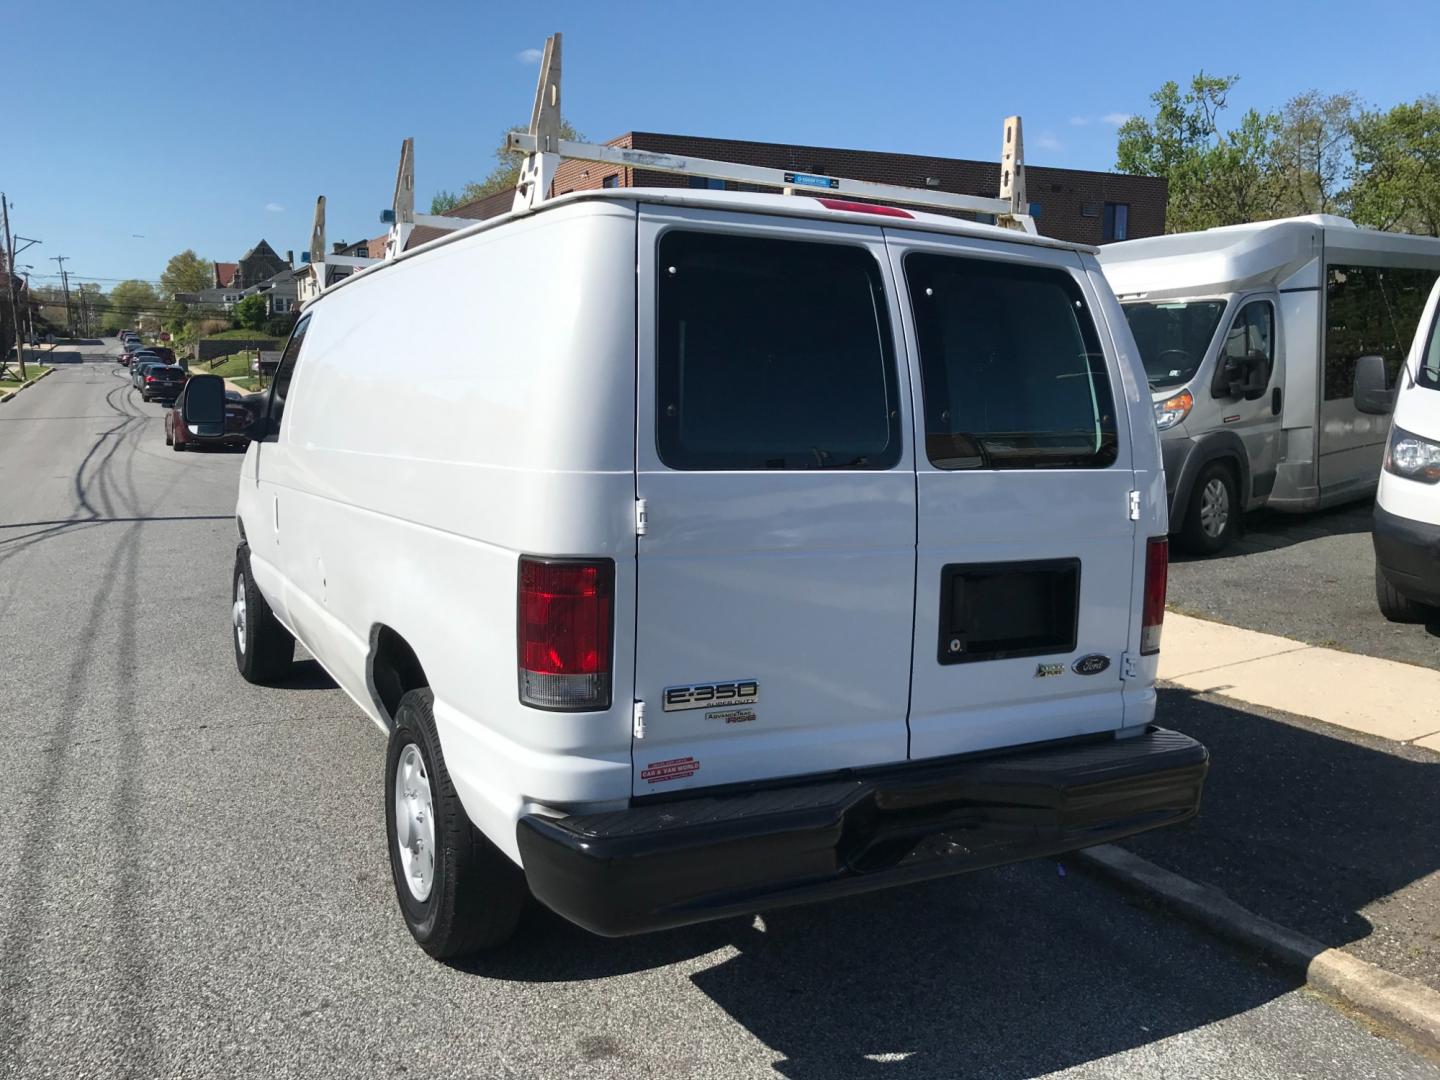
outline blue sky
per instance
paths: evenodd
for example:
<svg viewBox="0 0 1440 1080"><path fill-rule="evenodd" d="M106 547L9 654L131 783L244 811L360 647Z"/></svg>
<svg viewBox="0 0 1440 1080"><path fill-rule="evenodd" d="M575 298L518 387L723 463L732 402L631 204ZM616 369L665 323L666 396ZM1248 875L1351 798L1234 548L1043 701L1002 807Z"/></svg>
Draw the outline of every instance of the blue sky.
<svg viewBox="0 0 1440 1080"><path fill-rule="evenodd" d="M400 141L416 137L418 202L488 173L501 130L527 119L538 69L528 54L553 30L565 31L564 112L580 130L597 140L635 129L991 159L997 155L1003 116L1022 113L1031 164L1101 169L1113 166L1116 118L1148 109L1148 95L1168 77L1184 82L1197 70L1243 76L1232 109L1277 107L1300 89L1351 90L1385 106L1435 91L1440 22L1433 0L1371 3L1358 18L1353 3L1270 4L1026 3L985 23L1001 4L833 2L827 3L453 3L304 0L217 3L77 0L65 5L7 4L4 77L24 107L0 132L0 187L8 193L19 233L45 241L20 258L53 275L52 255L68 255L72 280L157 279L169 256L189 246L208 259L233 260L263 236L281 253L306 247L315 196L326 194L331 240L379 235L378 211L389 205Z"/></svg>

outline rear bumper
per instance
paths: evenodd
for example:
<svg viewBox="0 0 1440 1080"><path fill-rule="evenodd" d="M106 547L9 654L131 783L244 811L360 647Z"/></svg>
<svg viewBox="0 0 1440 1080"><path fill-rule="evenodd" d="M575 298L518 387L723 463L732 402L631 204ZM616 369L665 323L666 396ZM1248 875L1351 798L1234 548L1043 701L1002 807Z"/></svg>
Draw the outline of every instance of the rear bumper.
<svg viewBox="0 0 1440 1080"><path fill-rule="evenodd" d="M1440 526L1411 520L1388 512L1377 504L1374 510L1372 537L1377 563L1381 571L1393 587L1408 598L1421 603L1440 606Z"/></svg>
<svg viewBox="0 0 1440 1080"><path fill-rule="evenodd" d="M602 935L620 936L878 889L1072 850L1188 819L1197 812L1209 758L1204 746L1184 735L1153 727L1139 737L1070 744L968 759L912 763L830 779L640 804L626 810L565 818L526 815L518 821L518 843L530 888L547 906L579 925Z"/></svg>

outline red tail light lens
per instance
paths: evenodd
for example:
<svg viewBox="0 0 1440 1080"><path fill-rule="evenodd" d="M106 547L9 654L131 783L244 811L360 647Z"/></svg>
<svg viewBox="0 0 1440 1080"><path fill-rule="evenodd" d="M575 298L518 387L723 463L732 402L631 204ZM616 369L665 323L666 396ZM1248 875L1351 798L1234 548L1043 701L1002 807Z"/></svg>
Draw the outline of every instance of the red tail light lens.
<svg viewBox="0 0 1440 1080"><path fill-rule="evenodd" d="M1162 537L1149 539L1147 546L1140 651L1143 656L1159 653L1167 590L1168 568L1168 540Z"/></svg>
<svg viewBox="0 0 1440 1080"><path fill-rule="evenodd" d="M614 565L611 561L548 560L524 557L520 560L518 596L518 656L520 699L524 704L551 710L596 710L609 708L611 689Z"/></svg>

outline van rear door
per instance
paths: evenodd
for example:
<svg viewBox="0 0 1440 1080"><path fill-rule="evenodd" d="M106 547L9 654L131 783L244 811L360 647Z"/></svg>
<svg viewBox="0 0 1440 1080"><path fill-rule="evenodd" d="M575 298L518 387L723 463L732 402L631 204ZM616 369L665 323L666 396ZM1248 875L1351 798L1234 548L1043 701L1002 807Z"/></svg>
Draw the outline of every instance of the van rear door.
<svg viewBox="0 0 1440 1080"><path fill-rule="evenodd" d="M1117 729L1124 723L1123 662L1138 597L1131 593L1143 552L1130 511L1134 483L1124 385L1079 254L1035 246L889 231L893 273L906 295L902 318L915 384L918 532L913 674L910 706L911 758L932 757Z"/></svg>
<svg viewBox="0 0 1440 1080"><path fill-rule="evenodd" d="M633 791L639 795L905 760L907 750L906 709L910 677L915 561L915 478L908 440L909 388L894 329L899 320L883 238L879 228L645 205L639 227L637 490L647 519L638 541L635 693L644 710L633 743Z"/></svg>

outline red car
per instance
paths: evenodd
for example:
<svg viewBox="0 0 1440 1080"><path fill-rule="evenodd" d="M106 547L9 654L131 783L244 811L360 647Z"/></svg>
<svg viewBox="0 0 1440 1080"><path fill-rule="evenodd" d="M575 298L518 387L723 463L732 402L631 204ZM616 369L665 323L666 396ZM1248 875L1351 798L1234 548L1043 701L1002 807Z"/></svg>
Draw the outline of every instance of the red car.
<svg viewBox="0 0 1440 1080"><path fill-rule="evenodd" d="M165 442L176 451L216 446L246 448L250 441L248 432L254 413L246 402L264 400L253 395L248 397L235 391L224 390L224 425L187 424L185 417L188 395L193 387L188 382L165 414ZM198 385L205 386L212 380L219 381L212 376L200 376Z"/></svg>

